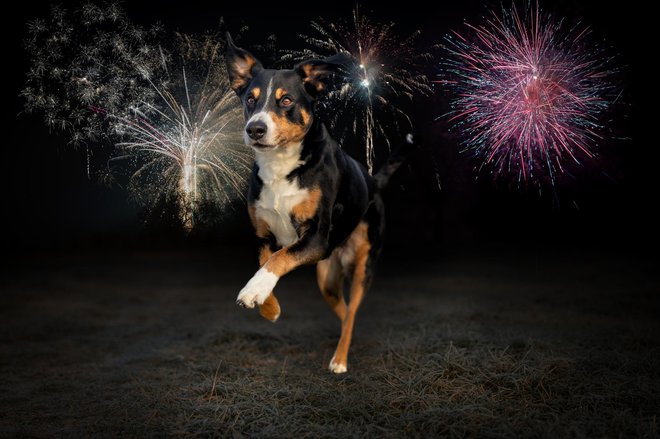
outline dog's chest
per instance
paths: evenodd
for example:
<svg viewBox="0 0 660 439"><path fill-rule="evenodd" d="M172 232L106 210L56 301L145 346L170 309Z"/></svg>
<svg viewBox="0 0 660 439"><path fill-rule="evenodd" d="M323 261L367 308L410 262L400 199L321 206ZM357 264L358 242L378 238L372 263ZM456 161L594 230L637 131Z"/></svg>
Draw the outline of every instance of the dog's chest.
<svg viewBox="0 0 660 439"><path fill-rule="evenodd" d="M280 246L292 245L299 237L292 221L292 209L309 197L309 190L300 187L297 178L290 180L286 177L291 171L300 165L299 150L291 148L286 153L256 156L259 167L259 175L263 182L259 197L255 203L255 214L258 219L265 221Z"/></svg>
<svg viewBox="0 0 660 439"><path fill-rule="evenodd" d="M255 213L257 218L265 221L268 225L271 232L275 237L279 245L284 246L291 245L299 238L292 222L292 218L291 214L293 207L304 201L309 195L309 190L299 187L297 181L290 181L283 179L263 185L259 198L255 205Z"/></svg>

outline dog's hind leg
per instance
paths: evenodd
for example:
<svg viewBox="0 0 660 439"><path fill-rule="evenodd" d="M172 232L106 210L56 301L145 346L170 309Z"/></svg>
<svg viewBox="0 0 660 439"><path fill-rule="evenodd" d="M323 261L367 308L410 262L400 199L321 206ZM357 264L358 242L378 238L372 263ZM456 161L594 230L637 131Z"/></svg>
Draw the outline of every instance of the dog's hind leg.
<svg viewBox="0 0 660 439"><path fill-rule="evenodd" d="M343 281L344 277L340 259L336 250L329 258L322 260L317 263L317 281L323 297L342 322L345 318L346 314L346 305L343 292Z"/></svg>
<svg viewBox="0 0 660 439"><path fill-rule="evenodd" d="M275 322L279 318L281 311L279 303L273 292L270 293L263 304L259 305L259 311L260 315L271 322ZM259 266L262 267L268 260L272 254L270 247L267 243L260 249L259 258Z"/></svg>
<svg viewBox="0 0 660 439"><path fill-rule="evenodd" d="M329 368L333 373L343 373L347 371L347 361L348 351L350 346L356 313L362 301L365 291L371 280L371 275L368 271L371 245L368 235L368 225L363 222L358 225L345 245L346 249L341 257L341 264L344 269L352 273L350 289L350 298L342 324L341 336L334 355L330 361Z"/></svg>

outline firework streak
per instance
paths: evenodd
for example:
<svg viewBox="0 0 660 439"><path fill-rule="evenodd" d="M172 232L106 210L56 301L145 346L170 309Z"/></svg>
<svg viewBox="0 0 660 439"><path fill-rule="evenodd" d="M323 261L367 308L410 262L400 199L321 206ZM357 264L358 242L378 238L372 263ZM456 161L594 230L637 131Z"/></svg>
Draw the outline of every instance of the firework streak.
<svg viewBox="0 0 660 439"><path fill-rule="evenodd" d="M391 136L400 137L402 131L408 131L413 127L408 114L399 106L401 99L410 100L416 95L429 95L432 89L427 77L423 73L424 66L432 59L431 52L417 50L418 31L405 38L399 38L392 25L374 22L361 15L357 7L353 11L352 20L346 22L328 23L321 20L311 23L314 33L310 35L301 35L309 48L303 51L289 51L283 58L298 60L328 56L342 52L349 53L354 61L352 65L346 66L342 80L343 86L329 94L318 106L324 120L328 121L334 136L344 143L349 141L364 145L364 153L369 172L373 170L376 138L381 139L389 148Z"/></svg>
<svg viewBox="0 0 660 439"><path fill-rule="evenodd" d="M160 188L173 194L179 207L179 214L184 230L189 231L194 227L196 216L201 204L217 203L228 204L234 196L242 196L246 185L246 177L251 169L252 157L243 142L240 129L243 115L228 84L214 81L195 93L190 92L184 68L182 72L185 99L178 99L171 90L154 87L162 100L162 110L155 106L148 106L148 113L136 110L131 117L107 115L117 121L117 130L122 131L122 141L116 145L129 152L146 155L147 159L134 174L136 178L144 173L148 175L153 172Z"/></svg>
<svg viewBox="0 0 660 439"><path fill-rule="evenodd" d="M498 15L494 11L485 24L476 26L468 24L466 33L453 33L446 37L446 45L449 55L444 62L441 83L449 86L454 93L450 118L463 136L467 148L482 160L482 167L489 166L495 176L514 176L519 182L540 181L547 176L553 184L557 173L565 172L566 162L578 163L594 156L594 147L601 138L599 116L611 103L614 89L609 79L613 72L609 66L611 59L604 56L604 50L588 41L588 29L568 28L551 16L542 14L537 5L521 15L515 7Z"/></svg>
<svg viewBox="0 0 660 439"><path fill-rule="evenodd" d="M105 178L114 181L118 161L123 164L122 171L129 168L129 192L149 210L161 209L166 205L175 205L178 218L186 232L193 228L201 211L209 211L209 207L222 208L243 195L253 158L242 142L242 114L240 103L228 86L221 50L224 42L212 36L197 38L180 34L176 36L173 50L168 51L159 44L162 30L157 27L147 30L132 24L116 4L101 7L89 3L79 10L71 12L58 7L53 8L49 20L35 20L29 24L29 36L26 44L32 63L22 93L27 111L42 113L47 127L69 133L72 144L87 147L89 174L91 147L99 148L106 142L113 146Z"/></svg>

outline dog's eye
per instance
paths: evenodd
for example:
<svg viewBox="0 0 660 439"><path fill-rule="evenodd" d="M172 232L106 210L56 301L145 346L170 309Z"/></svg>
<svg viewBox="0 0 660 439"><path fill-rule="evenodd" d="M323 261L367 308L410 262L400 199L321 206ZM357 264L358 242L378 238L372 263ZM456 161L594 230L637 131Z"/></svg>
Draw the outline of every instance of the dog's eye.
<svg viewBox="0 0 660 439"><path fill-rule="evenodd" d="M293 99L292 98L288 96L284 96L280 101L280 104L283 106L289 106L293 103Z"/></svg>
<svg viewBox="0 0 660 439"><path fill-rule="evenodd" d="M247 98L246 103L247 105L251 107L256 103L256 99L252 96L251 96Z"/></svg>

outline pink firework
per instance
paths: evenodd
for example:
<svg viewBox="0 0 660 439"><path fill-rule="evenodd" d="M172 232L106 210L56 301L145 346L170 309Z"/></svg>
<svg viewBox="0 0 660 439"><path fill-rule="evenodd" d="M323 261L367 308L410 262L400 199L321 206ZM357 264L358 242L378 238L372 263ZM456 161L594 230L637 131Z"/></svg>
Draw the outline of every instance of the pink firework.
<svg viewBox="0 0 660 439"><path fill-rule="evenodd" d="M611 76L610 59L604 56L604 50L588 42L588 30L576 28L566 29L562 22L541 13L538 7L529 8L529 13L519 14L515 6L499 15L493 12L485 24L477 26L468 24L466 34L454 33L445 38L449 55L444 64L443 84L449 85L455 92L450 117L464 137L467 149L472 150L495 175L515 176L520 181L539 181L546 176L554 183L556 173L565 171L567 161L576 163L594 156L594 147L601 138L599 116L612 103L613 90Z"/></svg>

